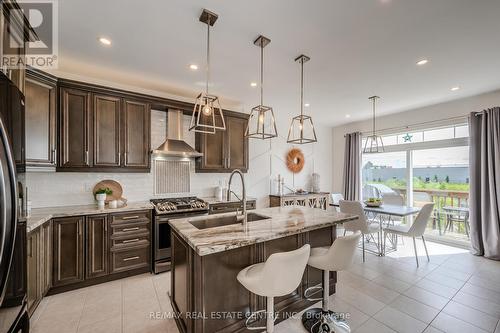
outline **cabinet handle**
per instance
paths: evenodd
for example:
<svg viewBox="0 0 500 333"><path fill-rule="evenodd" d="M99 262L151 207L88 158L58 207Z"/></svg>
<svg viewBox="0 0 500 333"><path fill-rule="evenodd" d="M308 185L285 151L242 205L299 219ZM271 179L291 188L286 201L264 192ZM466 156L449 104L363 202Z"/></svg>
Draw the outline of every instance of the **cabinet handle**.
<svg viewBox="0 0 500 333"><path fill-rule="evenodd" d="M138 216L126 216L121 218L124 220L138 219L140 217Z"/></svg>
<svg viewBox="0 0 500 333"><path fill-rule="evenodd" d="M55 149L53 149L52 152L52 161L55 165L56 161L56 156L57 156L56 154L57 150Z"/></svg>
<svg viewBox="0 0 500 333"><path fill-rule="evenodd" d="M132 228L127 228L123 229L124 232L131 231L135 231L140 229L139 227L136 227Z"/></svg>
<svg viewBox="0 0 500 333"><path fill-rule="evenodd" d="M28 249L29 247L29 253L28 255L31 259L32 255L32 237L30 237L29 240L29 245Z"/></svg>
<svg viewBox="0 0 500 333"><path fill-rule="evenodd" d="M137 256L132 257L124 258L123 261L127 261L139 259L141 257Z"/></svg>
<svg viewBox="0 0 500 333"><path fill-rule="evenodd" d="M122 243L124 244L137 242L141 239L137 238L136 239L126 240L125 239Z"/></svg>
<svg viewBox="0 0 500 333"><path fill-rule="evenodd" d="M127 152L124 152L124 163L126 166L127 162Z"/></svg>
<svg viewBox="0 0 500 333"><path fill-rule="evenodd" d="M87 164L88 166L89 162L89 152L87 151L85 151L85 164Z"/></svg>

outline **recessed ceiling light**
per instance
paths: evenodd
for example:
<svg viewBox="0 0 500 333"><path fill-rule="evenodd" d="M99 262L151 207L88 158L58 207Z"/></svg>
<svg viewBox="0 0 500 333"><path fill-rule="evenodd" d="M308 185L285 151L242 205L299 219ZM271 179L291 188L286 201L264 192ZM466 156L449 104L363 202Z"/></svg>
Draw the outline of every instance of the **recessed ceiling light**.
<svg viewBox="0 0 500 333"><path fill-rule="evenodd" d="M452 91L456 91L460 90L460 87L458 86L454 86L456 87L452 87L451 90Z"/></svg>
<svg viewBox="0 0 500 333"><path fill-rule="evenodd" d="M345 118L349 118L352 116L349 114L347 114L346 113Z"/></svg>
<svg viewBox="0 0 500 333"><path fill-rule="evenodd" d="M189 67L191 70L197 70L198 68L199 67L195 64L190 64Z"/></svg>
<svg viewBox="0 0 500 333"><path fill-rule="evenodd" d="M252 87L257 87L257 83L255 82L251 82L250 85Z"/></svg>
<svg viewBox="0 0 500 333"><path fill-rule="evenodd" d="M309 107L311 105L309 103L305 103L304 105L305 107Z"/></svg>
<svg viewBox="0 0 500 333"><path fill-rule="evenodd" d="M418 66L422 66L428 63L428 59L423 59L421 60L420 60L416 63Z"/></svg>
<svg viewBox="0 0 500 333"><path fill-rule="evenodd" d="M100 37L99 40L103 45L107 45L107 46L111 45L111 40L107 38L103 37Z"/></svg>

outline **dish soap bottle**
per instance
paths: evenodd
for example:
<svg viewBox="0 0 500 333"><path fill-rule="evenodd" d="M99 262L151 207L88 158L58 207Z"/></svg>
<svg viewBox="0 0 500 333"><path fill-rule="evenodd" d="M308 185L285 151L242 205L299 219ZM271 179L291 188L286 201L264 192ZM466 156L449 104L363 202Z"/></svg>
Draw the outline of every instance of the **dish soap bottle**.
<svg viewBox="0 0 500 333"><path fill-rule="evenodd" d="M219 182L219 183L215 190L215 196L216 200L220 202L223 201L223 190L220 179Z"/></svg>

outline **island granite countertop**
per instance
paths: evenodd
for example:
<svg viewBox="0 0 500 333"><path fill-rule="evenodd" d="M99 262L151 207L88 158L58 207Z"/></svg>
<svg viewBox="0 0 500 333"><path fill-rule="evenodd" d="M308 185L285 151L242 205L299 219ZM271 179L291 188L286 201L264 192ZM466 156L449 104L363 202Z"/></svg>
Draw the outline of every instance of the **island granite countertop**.
<svg viewBox="0 0 500 333"><path fill-rule="evenodd" d="M90 205L61 206L57 207L36 208L32 209L30 216L25 218L27 226L27 232L31 231L53 218L73 216L103 214L142 210L149 210L154 208L152 204L149 202L128 202L126 206L117 208L109 208L99 209L96 204Z"/></svg>
<svg viewBox="0 0 500 333"><path fill-rule="evenodd" d="M202 256L229 250L258 243L319 229L356 219L356 215L340 213L330 208L326 210L297 206L277 207L252 210L251 212L269 217L270 218L257 221L249 222L246 231L241 223L205 229L199 229L192 225L189 221L235 215L235 213L229 213L190 218L174 219L169 222L174 231L196 251L198 255Z"/></svg>

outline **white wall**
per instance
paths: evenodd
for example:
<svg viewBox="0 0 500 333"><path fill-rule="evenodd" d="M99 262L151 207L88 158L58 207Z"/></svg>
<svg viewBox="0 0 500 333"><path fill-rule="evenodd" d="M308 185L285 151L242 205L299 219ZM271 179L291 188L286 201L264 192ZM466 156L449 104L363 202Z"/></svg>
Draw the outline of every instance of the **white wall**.
<svg viewBox="0 0 500 333"><path fill-rule="evenodd" d="M321 174L321 189L325 191L331 191L332 179L331 167L332 163L332 136L331 127L315 125L319 143L300 146L306 158L306 163L303 171L294 177L285 167L285 154L291 147L282 136L274 139L265 141L250 139L250 145L249 149L250 163L249 171L246 175L247 194L258 199L258 207L266 207L268 203L268 196L270 192L270 179L275 177L279 174L285 176L287 185L299 188L308 188L312 171ZM153 174L116 173L28 172L26 176L29 190L29 198L32 202L32 208L86 204L90 204L94 202L91 192L97 182L104 179L114 179L121 183L126 198L131 201L143 201L153 198ZM199 196L213 196L214 190L220 180L227 180L230 174L198 174L193 171L191 175L191 194ZM152 111L152 148L156 148L164 141L166 133L166 113L159 111ZM278 132L282 135L287 134L290 117L280 113L277 117ZM194 133L188 131L189 117L184 116L184 138L194 148ZM188 195L184 193L171 196Z"/></svg>
<svg viewBox="0 0 500 333"><path fill-rule="evenodd" d="M429 122L469 115L471 112L478 111L497 106L500 106L500 90L493 92L487 93L475 96L443 103L385 116L377 118L377 128L381 130L395 128L399 128L425 122ZM372 125L371 120L355 122L339 126L333 129L333 192L342 192L342 178L344 159L344 134L358 131L363 132L370 131Z"/></svg>

